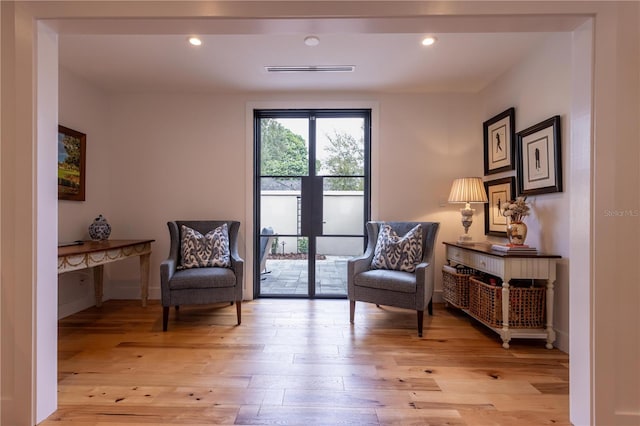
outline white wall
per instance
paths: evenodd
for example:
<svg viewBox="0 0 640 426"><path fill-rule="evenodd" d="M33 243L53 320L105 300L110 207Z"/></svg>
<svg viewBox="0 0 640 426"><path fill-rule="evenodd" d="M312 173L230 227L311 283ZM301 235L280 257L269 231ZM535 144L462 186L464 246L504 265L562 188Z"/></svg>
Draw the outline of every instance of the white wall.
<svg viewBox="0 0 640 426"><path fill-rule="evenodd" d="M59 124L87 134L86 149L86 201L72 201L62 200L58 201L58 241L71 241L88 238L88 225L101 213L109 220L113 210L120 210L111 201L111 179L119 167L111 159L111 117L107 94L62 67L59 71ZM93 288L93 278L90 270L81 270L62 274L58 278L58 298L59 310L58 314L60 318L91 306L95 303ZM108 282L113 265L104 265L105 280ZM105 287L105 298L109 297L110 285Z"/></svg>
<svg viewBox="0 0 640 426"><path fill-rule="evenodd" d="M35 347L57 348L57 338L58 334L56 305L49 302L56 299L57 287L57 260L57 243L54 232L37 233L37 253L38 259L37 272L41 285L36 288L36 302L38 313L38 321L35 327ZM50 177L56 176L57 169L56 164L50 160L57 156L57 144L42 143L37 152L36 164L37 172L37 211L36 220L38 229L53 229L57 224L57 204L56 181ZM37 131L39 135L53 134L57 131L58 119L57 110L44 107L49 103L55 103L58 97L58 72L39 72L37 76L38 118ZM44 397L41 393L36 400L36 412L38 416L43 416L57 408L57 359L40 358L36 360L35 377L37 388L54 397ZM39 23L37 41L39 48L37 58L38 64L47 64L53 67L57 66L58 58L56 53L58 44L57 32L53 31L44 23Z"/></svg>
<svg viewBox="0 0 640 426"><path fill-rule="evenodd" d="M443 222L439 240L455 238L462 230L457 206L439 203L447 198L452 179L461 175L481 173L481 135L478 131L477 97L473 95L304 94L267 96L258 94L228 95L125 94L106 96L82 83L72 84L73 76L67 73L68 80L61 79L61 99L69 87L81 102L69 103L61 102L61 117L73 116L72 111L81 107L91 117L78 117L87 136L88 154L93 149L101 155L87 158L88 179L95 164L100 166L93 179L103 179L100 183L87 184L87 203L60 202L60 239L77 239L84 235L88 224L97 213L105 214L112 226L112 238L155 238L151 260L150 297L159 297L159 264L168 254L169 240L165 222L172 219L231 218L243 221L240 232L243 242L251 225L242 220L253 207L248 205L245 190L253 170L246 169L245 128L245 107L248 102L270 100L298 102L302 99L325 103L332 99L339 103L355 99L373 99L380 103L379 134L375 138L377 158L373 165L373 172L379 185L373 189L378 212L373 219L400 220L433 220ZM111 265L105 280L106 298L130 298L139 296L137 261ZM479 211L473 231L478 238L483 235L482 216ZM253 251L243 243L239 250L246 259ZM437 264L443 264L444 249L438 244ZM249 296L252 285L251 269L245 275ZM102 126L92 126L93 119L106 119ZM72 284L81 289L86 299L86 285ZM73 280L88 279L80 272ZM94 199L101 196L105 198L101 204Z"/></svg>
<svg viewBox="0 0 640 426"><path fill-rule="evenodd" d="M570 212L580 212L571 216L569 236L571 236L570 249L572 261L569 266L570 285L569 302L570 353L580 355L572 355L570 365L570 408L572 422L577 425L590 424L591 411L583 408L587 406L591 407L594 395L591 391L592 367L590 354L592 349L591 328L583 326L591 322L592 291L591 268L586 266L580 259L590 259L593 241L585 230L591 229L591 215L583 214L592 210L591 172L592 164L592 139L593 95L592 91L593 77L593 22L591 19L573 32L572 75L571 147L569 160L571 172Z"/></svg>
<svg viewBox="0 0 640 426"><path fill-rule="evenodd" d="M561 115L561 125L563 192L530 196L526 199L531 203L531 214L525 221L528 227L527 244L535 247L544 252L563 256L557 266L557 279L555 289L554 324L557 334L556 346L569 353L569 269L570 255L568 234L570 225L570 209L569 198L571 185L571 174L569 156L571 140L570 133L572 49L571 44L572 37L570 33L551 34L537 47L524 55L522 61L487 87L480 93L482 121L489 119L510 107L515 107L515 131L519 132L555 115ZM515 171L485 176L485 180L517 175ZM490 240L501 241L499 238L491 237Z"/></svg>

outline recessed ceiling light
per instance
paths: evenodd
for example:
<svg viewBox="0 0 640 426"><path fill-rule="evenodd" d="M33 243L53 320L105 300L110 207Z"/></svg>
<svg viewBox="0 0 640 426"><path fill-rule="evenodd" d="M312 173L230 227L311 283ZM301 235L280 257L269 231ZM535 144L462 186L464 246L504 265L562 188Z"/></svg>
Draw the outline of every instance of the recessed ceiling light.
<svg viewBox="0 0 640 426"><path fill-rule="evenodd" d="M199 46L203 43L202 42L200 38L195 36L191 36L188 40L191 45L195 46Z"/></svg>
<svg viewBox="0 0 640 426"><path fill-rule="evenodd" d="M436 37L431 36L427 36L421 41L422 45L427 46L433 45L437 40Z"/></svg>
<svg viewBox="0 0 640 426"><path fill-rule="evenodd" d="M305 36L304 41L305 45L310 46L315 46L319 45L320 41L319 37L311 35L306 37Z"/></svg>

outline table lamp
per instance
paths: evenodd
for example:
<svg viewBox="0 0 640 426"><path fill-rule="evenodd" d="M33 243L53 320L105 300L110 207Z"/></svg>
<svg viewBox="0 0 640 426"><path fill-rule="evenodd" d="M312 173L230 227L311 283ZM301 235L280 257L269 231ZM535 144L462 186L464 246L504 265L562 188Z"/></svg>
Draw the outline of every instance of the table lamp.
<svg viewBox="0 0 640 426"><path fill-rule="evenodd" d="M470 203L487 203L488 200L481 177L464 177L455 179L452 186L448 201L450 203L465 203L465 207L460 210L462 216L461 220L465 233L459 237L458 244L472 244L471 236L468 235L468 230L472 223L472 219L475 209L472 209Z"/></svg>

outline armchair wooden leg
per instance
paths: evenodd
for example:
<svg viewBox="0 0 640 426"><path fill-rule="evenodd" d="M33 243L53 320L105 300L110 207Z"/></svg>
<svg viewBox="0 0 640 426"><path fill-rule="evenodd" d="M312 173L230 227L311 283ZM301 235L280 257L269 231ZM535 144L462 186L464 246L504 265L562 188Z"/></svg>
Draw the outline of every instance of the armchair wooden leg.
<svg viewBox="0 0 640 426"><path fill-rule="evenodd" d="M431 299L428 304L427 309L428 307L428 314L431 316L433 316L433 300Z"/></svg>
<svg viewBox="0 0 640 426"><path fill-rule="evenodd" d="M418 310L417 312L418 332L418 336L421 337L422 337L423 329L423 317L424 311L422 311Z"/></svg>
<svg viewBox="0 0 640 426"><path fill-rule="evenodd" d="M163 332L165 332L167 331L168 321L169 311L169 307L163 307Z"/></svg>
<svg viewBox="0 0 640 426"><path fill-rule="evenodd" d="M236 305L237 317L237 325L240 325L241 323L241 301L236 301Z"/></svg>
<svg viewBox="0 0 640 426"><path fill-rule="evenodd" d="M355 303L355 300L351 300L350 303L350 323L353 324L354 324Z"/></svg>

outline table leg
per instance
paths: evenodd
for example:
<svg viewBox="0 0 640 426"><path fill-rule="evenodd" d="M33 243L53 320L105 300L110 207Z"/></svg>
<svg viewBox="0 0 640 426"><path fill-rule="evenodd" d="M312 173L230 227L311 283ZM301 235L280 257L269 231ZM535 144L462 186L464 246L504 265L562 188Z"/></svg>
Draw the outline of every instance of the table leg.
<svg viewBox="0 0 640 426"><path fill-rule="evenodd" d="M140 256L140 263L141 285L141 294L142 306L145 307L147 306L148 292L149 280L150 258L150 253L147 253Z"/></svg>
<svg viewBox="0 0 640 426"><path fill-rule="evenodd" d="M102 303L103 295L103 273L104 265L98 265L93 267L94 290L95 292L95 303L96 307L101 307Z"/></svg>
<svg viewBox="0 0 640 426"><path fill-rule="evenodd" d="M554 286L555 276L553 273L551 278L547 280L546 291L546 326L547 338L546 349L553 349L553 344L556 339L555 331L553 328L553 317L554 295ZM553 269L555 270L555 266Z"/></svg>
<svg viewBox="0 0 640 426"><path fill-rule="evenodd" d="M509 343L511 339L511 333L509 329L509 310L510 304L509 300L510 294L510 287L509 282L510 278L505 276L502 285L502 316L503 326L500 334L503 341L503 348L508 349L510 347Z"/></svg>

